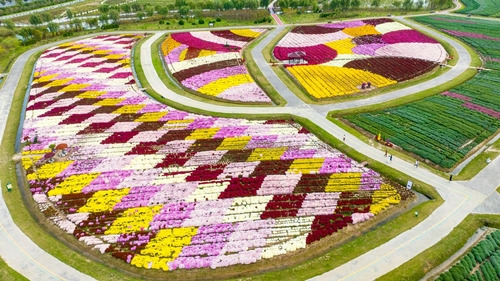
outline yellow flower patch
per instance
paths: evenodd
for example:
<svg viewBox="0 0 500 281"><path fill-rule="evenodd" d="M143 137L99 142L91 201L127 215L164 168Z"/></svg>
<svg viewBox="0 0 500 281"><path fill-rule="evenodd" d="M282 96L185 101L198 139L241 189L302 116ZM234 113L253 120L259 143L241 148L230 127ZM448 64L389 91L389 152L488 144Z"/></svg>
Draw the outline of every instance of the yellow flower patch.
<svg viewBox="0 0 500 281"><path fill-rule="evenodd" d="M323 166L324 160L323 158L307 158L303 159L295 159L291 165L290 166L288 172L298 174L309 174L319 172L320 168Z"/></svg>
<svg viewBox="0 0 500 281"><path fill-rule="evenodd" d="M329 180L325 188L325 192L335 192L356 191L359 189L361 182L361 173L337 173L331 175Z"/></svg>
<svg viewBox="0 0 500 281"><path fill-rule="evenodd" d="M192 237L197 234L197 227L184 227L186 228L163 229L158 232L155 238L151 240L142 251L140 255L135 255L131 262L135 266L148 268L151 264L151 267L155 266L150 262L157 262L159 267L166 271L168 269L167 262L175 260L180 254L184 246L190 245Z"/></svg>
<svg viewBox="0 0 500 281"><path fill-rule="evenodd" d="M253 80L249 74L238 74L216 80L209 83L199 88L197 91L203 94L212 96L216 96L228 89L242 84L253 82Z"/></svg>
<svg viewBox="0 0 500 281"><path fill-rule="evenodd" d="M99 173L94 173L90 174L82 174L72 175L67 178L53 189L48 192L49 196L61 195L65 195L75 193L80 193L85 186L86 186L101 174Z"/></svg>
<svg viewBox="0 0 500 281"><path fill-rule="evenodd" d="M259 36L262 33L254 31L250 29L237 29L235 30L229 30L233 33L240 36L247 37L255 38Z"/></svg>
<svg viewBox="0 0 500 281"><path fill-rule="evenodd" d="M102 95L108 93L105 91L87 91L75 97L80 98L97 98Z"/></svg>
<svg viewBox="0 0 500 281"><path fill-rule="evenodd" d="M107 99L100 100L99 102L92 104L95 106L114 106L120 103L126 99L122 98L105 98Z"/></svg>
<svg viewBox="0 0 500 281"><path fill-rule="evenodd" d="M118 60L123 58L125 56L122 54L111 54L106 56L103 58L108 59L116 59Z"/></svg>
<svg viewBox="0 0 500 281"><path fill-rule="evenodd" d="M188 48L187 48L183 50L182 51L179 56L179 61L184 61L187 53L188 52Z"/></svg>
<svg viewBox="0 0 500 281"><path fill-rule="evenodd" d="M233 137L225 138L216 150L241 150L245 148L247 144L251 139L251 137L249 136L244 136L240 137Z"/></svg>
<svg viewBox="0 0 500 281"><path fill-rule="evenodd" d="M174 49L182 45L182 44L178 42L171 37L171 35L169 35L166 40L162 43L161 47L162 53L163 55L167 55L169 53Z"/></svg>
<svg viewBox="0 0 500 281"><path fill-rule="evenodd" d="M356 37L366 35L374 35L381 34L375 28L375 26L371 25L364 25L362 26L346 28L342 30L343 32L354 37Z"/></svg>
<svg viewBox="0 0 500 281"><path fill-rule="evenodd" d="M116 204L116 203L120 202L122 197L128 194L129 188L124 189L110 190L101 190L96 192L92 197L88 199L86 205L83 206L77 211L81 213L87 213L85 212L91 213L111 211Z"/></svg>
<svg viewBox="0 0 500 281"><path fill-rule="evenodd" d="M338 40L334 41L325 43L325 45L337 51L338 54L353 54L352 49L357 45L353 43L351 38L344 38L346 39Z"/></svg>
<svg viewBox="0 0 500 281"><path fill-rule="evenodd" d="M42 76L38 78L33 80L33 83L37 83L46 82L53 80L58 76L60 75L56 73L57 74L53 74Z"/></svg>
<svg viewBox="0 0 500 281"><path fill-rule="evenodd" d="M372 204L370 207L370 212L376 215L387 208L390 204L398 204L401 200L401 195L397 192L395 188L388 184L382 184L379 190L373 192L372 199Z"/></svg>
<svg viewBox="0 0 500 281"><path fill-rule="evenodd" d="M205 129L197 129L184 139L187 140L191 140L206 139L210 139L218 132L220 128L209 128Z"/></svg>
<svg viewBox="0 0 500 281"><path fill-rule="evenodd" d="M105 55L109 53L111 51L109 50L97 50L93 52L92 53L92 54L101 55Z"/></svg>
<svg viewBox="0 0 500 281"><path fill-rule="evenodd" d="M136 122L154 122L158 121L163 117L169 113L167 112L149 112L145 113L135 120L133 121Z"/></svg>
<svg viewBox="0 0 500 281"><path fill-rule="evenodd" d="M145 104L138 104L136 105L125 105L119 108L112 113L116 114L121 114L136 113L146 106Z"/></svg>
<svg viewBox="0 0 500 281"><path fill-rule="evenodd" d="M24 151L23 150L22 155L29 155L44 154L48 153L52 151L51 149L44 149L40 150L34 150Z"/></svg>
<svg viewBox="0 0 500 281"><path fill-rule="evenodd" d="M21 159L23 167L26 171L28 169L35 163L40 159L43 157L41 156L35 156L31 157L24 157Z"/></svg>
<svg viewBox="0 0 500 281"><path fill-rule="evenodd" d="M58 91L59 92L66 92L75 91L79 91L90 86L90 84L71 84Z"/></svg>
<svg viewBox="0 0 500 281"><path fill-rule="evenodd" d="M197 57L204 57L214 55L217 53L216 51L203 49L203 50L200 51Z"/></svg>
<svg viewBox="0 0 500 281"><path fill-rule="evenodd" d="M45 86L46 88L58 86L62 86L67 84L74 80L74 78L67 78L63 79L55 80Z"/></svg>
<svg viewBox="0 0 500 281"><path fill-rule="evenodd" d="M247 162L259 161L272 160L280 160L280 159L283 154L288 148L289 147L278 147L276 148L258 148L254 149L254 150L247 160Z"/></svg>
<svg viewBox="0 0 500 281"><path fill-rule="evenodd" d="M309 94L318 99L353 94L359 92L362 83L369 81L378 88L397 83L397 81L389 79L379 75L367 71L350 68L332 66L316 65L304 65L300 66L293 66L287 68L292 75L302 84Z"/></svg>
<svg viewBox="0 0 500 281"><path fill-rule="evenodd" d="M27 179L29 180L42 179L46 179L55 177L61 172L69 166L74 161L63 161L65 162L60 162L48 163L43 165L39 168L36 169L36 172L31 173L27 175Z"/></svg>
<svg viewBox="0 0 500 281"><path fill-rule="evenodd" d="M142 230L140 229L147 229L154 216L159 213L163 206L157 205L159 206L147 207L140 207L127 209L122 216L118 217L113 223L109 229L104 233L108 235L111 234L119 234L137 232Z"/></svg>

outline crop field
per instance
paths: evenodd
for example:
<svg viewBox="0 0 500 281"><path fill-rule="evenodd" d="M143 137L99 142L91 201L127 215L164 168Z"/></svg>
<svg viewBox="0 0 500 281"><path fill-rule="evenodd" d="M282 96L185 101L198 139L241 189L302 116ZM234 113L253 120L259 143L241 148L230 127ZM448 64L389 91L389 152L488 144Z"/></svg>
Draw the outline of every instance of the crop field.
<svg viewBox="0 0 500 281"><path fill-rule="evenodd" d="M374 135L381 134L403 149L444 168L450 169L463 159L470 151L497 132L500 127L500 95L498 91L500 84L500 74L498 70L500 58L499 48L500 34L499 30L491 30L494 24L487 21L466 19L461 25L453 22L460 19L450 17L436 16L434 17L418 17L416 20L429 24L450 34L458 37L478 48L478 52L486 59L486 65L490 66L493 70L484 70L467 82L439 95L405 105L378 111L347 116L345 119Z"/></svg>
<svg viewBox="0 0 500 281"><path fill-rule="evenodd" d="M498 0L459 0L467 7L456 12L458 13L484 16L500 17L500 6Z"/></svg>

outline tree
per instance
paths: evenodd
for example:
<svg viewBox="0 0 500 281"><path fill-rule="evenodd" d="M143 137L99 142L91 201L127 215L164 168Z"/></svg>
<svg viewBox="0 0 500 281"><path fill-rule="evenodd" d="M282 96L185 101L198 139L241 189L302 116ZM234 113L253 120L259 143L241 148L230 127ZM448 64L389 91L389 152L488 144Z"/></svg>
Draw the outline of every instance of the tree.
<svg viewBox="0 0 500 281"><path fill-rule="evenodd" d="M340 6L340 4L339 0L331 0L329 4L329 8L333 11L337 10Z"/></svg>
<svg viewBox="0 0 500 281"><path fill-rule="evenodd" d="M41 16L42 22L50 22L52 19L52 15L48 13L42 13Z"/></svg>
<svg viewBox="0 0 500 281"><path fill-rule="evenodd" d="M79 18L75 18L71 21L72 27L73 25L74 30L78 31L82 30L83 26L82 28L82 22Z"/></svg>
<svg viewBox="0 0 500 281"><path fill-rule="evenodd" d="M57 33L59 30L59 26L58 24L54 22L52 22L48 23L48 26L47 26L49 30L53 35L57 34Z"/></svg>
<svg viewBox="0 0 500 281"><path fill-rule="evenodd" d="M423 5L424 5L424 1L423 0L419 0L416 5L416 9L418 10L422 9Z"/></svg>
<svg viewBox="0 0 500 281"><path fill-rule="evenodd" d="M283 9L287 9L289 6L289 4L287 0L279 0L278 2L278 6Z"/></svg>
<svg viewBox="0 0 500 281"><path fill-rule="evenodd" d="M413 5L413 0L405 0L402 5L404 10L408 11L412 9Z"/></svg>
<svg viewBox="0 0 500 281"><path fill-rule="evenodd" d="M15 26L14 22L10 19L6 19L4 22L4 26L5 25L7 29L12 30L14 30Z"/></svg>
<svg viewBox="0 0 500 281"><path fill-rule="evenodd" d="M190 8L188 5L185 5L179 8L179 13L181 16L185 16L189 14Z"/></svg>
<svg viewBox="0 0 500 281"><path fill-rule="evenodd" d="M219 10L223 10L223 5L221 0L215 0L213 4L214 8L214 10L221 11Z"/></svg>
<svg viewBox="0 0 500 281"><path fill-rule="evenodd" d="M232 10L234 7L233 2L230 0L224 0L222 4L223 5L223 9L226 10Z"/></svg>
<svg viewBox="0 0 500 281"><path fill-rule="evenodd" d="M269 4L269 0L260 0L260 6L263 7L267 8Z"/></svg>
<svg viewBox="0 0 500 281"><path fill-rule="evenodd" d="M354 9L358 9L360 6L361 5L360 0L352 0L351 5L352 8Z"/></svg>
<svg viewBox="0 0 500 281"><path fill-rule="evenodd" d="M37 26L38 25L42 23L42 20L39 14L32 14L29 19L30 24Z"/></svg>
<svg viewBox="0 0 500 281"><path fill-rule="evenodd" d="M152 17L154 15L154 11L155 11L153 6L147 6L145 10L146 14L148 17Z"/></svg>
<svg viewBox="0 0 500 281"><path fill-rule="evenodd" d="M213 10L214 8L214 2L211 0L207 0L209 1L204 1L204 3L203 8L206 9Z"/></svg>
<svg viewBox="0 0 500 281"><path fill-rule="evenodd" d="M182 6L186 6L186 0L175 0L175 4L174 2L175 7L179 8L179 10Z"/></svg>
<svg viewBox="0 0 500 281"><path fill-rule="evenodd" d="M259 5L259 4L258 0L246 0L245 3L245 8L252 9L257 9Z"/></svg>
<svg viewBox="0 0 500 281"><path fill-rule="evenodd" d="M142 6L138 3L137 2L133 2L131 6L132 11L137 12L142 10Z"/></svg>
<svg viewBox="0 0 500 281"><path fill-rule="evenodd" d="M136 15L139 21L142 21L140 20L144 19L145 15L144 12L140 11L136 13Z"/></svg>
<svg viewBox="0 0 500 281"><path fill-rule="evenodd" d="M296 10L298 8L299 4L300 3L296 0L290 0L289 3L289 7L292 9Z"/></svg>
<svg viewBox="0 0 500 281"><path fill-rule="evenodd" d="M351 1L349 0L340 0L339 3L339 5L342 11L344 11L348 10L351 5Z"/></svg>
<svg viewBox="0 0 500 281"><path fill-rule="evenodd" d="M394 1L392 5L397 9L399 9L401 6L401 2L399 1Z"/></svg>
<svg viewBox="0 0 500 281"><path fill-rule="evenodd" d="M110 18L113 22L114 23L118 23L119 19L120 19L120 15L119 11L112 9L109 13L109 20Z"/></svg>
<svg viewBox="0 0 500 281"><path fill-rule="evenodd" d="M233 0L231 1L233 4L234 8L238 10L242 10L244 8L245 2L244 4L243 0Z"/></svg>
<svg viewBox="0 0 500 281"><path fill-rule="evenodd" d="M98 26L98 19L96 18L90 18L86 20L87 25L92 29Z"/></svg>
<svg viewBox="0 0 500 281"><path fill-rule="evenodd" d="M71 9L67 9L66 11L66 15L68 19L72 19L73 17L73 13Z"/></svg>
<svg viewBox="0 0 500 281"><path fill-rule="evenodd" d="M380 0L373 0L371 3L371 7L375 8L379 8L381 4Z"/></svg>
<svg viewBox="0 0 500 281"><path fill-rule="evenodd" d="M109 5L102 4L104 5L100 5L98 8L98 11L102 13L108 13L110 8Z"/></svg>
<svg viewBox="0 0 500 281"><path fill-rule="evenodd" d="M130 13L131 11L131 6L129 4L125 4L121 6L121 10L125 13Z"/></svg>
<svg viewBox="0 0 500 281"><path fill-rule="evenodd" d="M102 26L103 25L109 24L108 23L109 18L107 13L101 13L99 16L98 21L101 22Z"/></svg>

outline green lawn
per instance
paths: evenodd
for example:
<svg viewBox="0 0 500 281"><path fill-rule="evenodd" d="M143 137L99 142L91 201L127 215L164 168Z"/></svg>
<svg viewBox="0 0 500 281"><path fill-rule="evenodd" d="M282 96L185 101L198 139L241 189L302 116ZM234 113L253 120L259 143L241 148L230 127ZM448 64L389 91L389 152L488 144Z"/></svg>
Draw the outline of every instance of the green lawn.
<svg viewBox="0 0 500 281"><path fill-rule="evenodd" d="M484 226L500 228L500 215L469 215L444 238L435 245L429 248L409 261L403 264L396 269L388 273L377 279L378 281L407 280L419 280L424 277L426 273L442 263L461 248L478 228Z"/></svg>
<svg viewBox="0 0 500 281"><path fill-rule="evenodd" d="M500 17L500 6L497 0L460 0L465 7L455 12L457 13L466 14L478 15L483 16Z"/></svg>

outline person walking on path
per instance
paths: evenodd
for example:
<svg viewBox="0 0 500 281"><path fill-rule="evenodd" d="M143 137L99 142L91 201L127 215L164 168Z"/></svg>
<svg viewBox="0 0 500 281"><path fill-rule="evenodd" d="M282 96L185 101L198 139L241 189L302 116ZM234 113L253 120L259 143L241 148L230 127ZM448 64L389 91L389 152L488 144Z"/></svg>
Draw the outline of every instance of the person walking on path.
<svg viewBox="0 0 500 281"><path fill-rule="evenodd" d="M388 156L388 152L386 148L384 156L387 157Z"/></svg>
<svg viewBox="0 0 500 281"><path fill-rule="evenodd" d="M389 162L392 162L392 159L393 157L391 153L389 156Z"/></svg>
<svg viewBox="0 0 500 281"><path fill-rule="evenodd" d="M450 174L449 180L451 183L453 175L453 174Z"/></svg>
<svg viewBox="0 0 500 281"><path fill-rule="evenodd" d="M343 140L345 143L345 133L343 136Z"/></svg>
<svg viewBox="0 0 500 281"><path fill-rule="evenodd" d="M418 169L419 163L419 162L417 159L414 165L416 169L417 167Z"/></svg>

